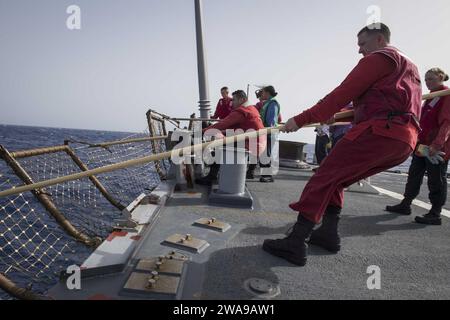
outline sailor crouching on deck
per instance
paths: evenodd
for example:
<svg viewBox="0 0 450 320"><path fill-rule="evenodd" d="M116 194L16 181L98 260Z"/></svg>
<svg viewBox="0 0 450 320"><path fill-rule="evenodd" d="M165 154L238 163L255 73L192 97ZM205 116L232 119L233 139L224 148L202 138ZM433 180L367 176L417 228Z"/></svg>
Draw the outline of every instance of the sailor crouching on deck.
<svg viewBox="0 0 450 320"><path fill-rule="evenodd" d="M408 180L405 190L404 199L399 205L386 207L386 211L407 215L412 215L411 205L412 201L419 195L425 172L428 176L429 197L432 207L429 213L422 217L416 217L415 221L422 224L435 225L442 225L441 215L442 209L447 200L447 179L448 161L450 158L450 97L445 97L440 97L425 101L423 106L420 124L422 129L418 139L418 151L413 157L409 171ZM426 74L425 79L428 89L432 92L448 89L443 83L449 80L449 76L444 71L439 68L430 69ZM424 148L428 155L421 155L420 151Z"/></svg>
<svg viewBox="0 0 450 320"><path fill-rule="evenodd" d="M248 130L253 130L257 131L265 128L261 119L260 114L256 108L248 102L247 94L241 90L239 90L233 93L233 110L226 118L215 124L203 130L205 132L212 129L223 131L230 129L236 130L240 129L245 132ZM219 164L213 164L210 169L209 173L206 177L196 180L197 184L210 186L216 181L219 172L220 166ZM256 143L250 143L246 140L246 148L254 155L258 154L259 155L265 150L266 144L266 138L264 137L257 138ZM251 149L256 146L256 151Z"/></svg>
<svg viewBox="0 0 450 320"><path fill-rule="evenodd" d="M265 240L263 247L265 251L301 266L305 265L307 260L307 242L320 246L332 252L338 252L340 248L340 239L338 233L338 223L344 200L344 189L361 180L403 163L412 153L416 145L419 128L417 121L421 107L421 86L419 72L414 63L397 49L389 45L390 39L390 30L384 23L363 28L358 35L359 52L364 56L340 86L328 95L316 105L288 121L285 127L285 132L294 132L308 124L327 121L345 105L353 101L355 116L354 121L355 125L332 151L306 186L299 202L291 204L291 208L300 213L292 232L287 238L279 240ZM322 221L321 227L313 232L313 228Z"/></svg>

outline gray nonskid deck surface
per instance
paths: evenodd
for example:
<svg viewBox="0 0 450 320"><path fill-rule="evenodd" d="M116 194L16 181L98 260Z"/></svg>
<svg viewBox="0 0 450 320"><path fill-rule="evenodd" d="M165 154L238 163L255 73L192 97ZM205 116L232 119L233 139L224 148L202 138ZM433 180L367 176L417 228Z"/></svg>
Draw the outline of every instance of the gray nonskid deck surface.
<svg viewBox="0 0 450 320"><path fill-rule="evenodd" d="M251 278L265 279L279 286L281 294L274 299L450 299L450 232L448 219L444 218L443 227L424 226L413 223L413 217L398 216L384 211L385 205L397 201L384 195L378 196L353 193L346 193L346 203L340 227L343 249L338 255L331 255L319 248L311 246L309 252L309 260L306 267L300 268L266 253L260 248L265 239L282 237L296 220L296 214L287 205L296 200L313 173L307 171L281 170L274 184L262 184L256 180L247 184L256 202L254 210L246 210L212 207L207 205L207 189L200 187L196 190L203 193L203 197L197 198L181 194L169 200L161 211L158 220L141 242L133 260L152 257L167 253L173 249L160 244L169 236L176 233L189 234L209 242L210 246L201 255L177 250L191 257L182 285L182 299L207 299L236 300L257 298L244 288L245 281ZM131 270L131 266L121 273L83 281L83 291L67 293L63 285L52 291L53 296L69 299L83 299L99 294L118 299L133 298L118 295ZM220 233L193 226L194 221L202 217L221 220L229 223L232 227L227 233ZM373 264L381 268L381 290L368 290L367 285L367 268ZM398 176L381 174L372 180L387 182L379 186L392 191L391 185L400 185ZM415 214L425 214L426 210L414 206Z"/></svg>
<svg viewBox="0 0 450 320"><path fill-rule="evenodd" d="M404 217L390 214L384 211L385 205L393 200L385 196L376 196L350 193L346 193L346 204L340 229L343 239L343 251L336 255L330 255L320 248L310 247L310 255L307 267L299 268L270 255L261 250L261 245L265 238L280 238L296 220L296 214L287 207L289 203L298 199L300 192L311 175L310 173L282 170L274 185L251 182L247 185L258 201L256 212L249 212L244 215L231 210L222 217L229 221L248 225L228 244L226 249L216 251L208 262L202 297L206 299L250 299L254 297L243 288L244 281L249 278L258 277L274 282L281 287L279 299L450 299L449 269L450 259L450 232L447 218L443 227L425 227L412 222L413 217ZM367 290L367 268L373 264L381 268L382 290ZM415 214L425 214L426 210L415 208Z"/></svg>
<svg viewBox="0 0 450 320"><path fill-rule="evenodd" d="M371 179L372 185L382 188L387 189L398 194L403 195L405 191L405 188L408 177L407 174L399 174L385 173L381 173ZM425 202L429 202L429 191L427 183L428 181L427 177L425 177L421 188L420 193L417 199ZM450 191L447 195L447 202L444 207L446 210L450 210ZM400 201L392 199L393 203L397 204Z"/></svg>

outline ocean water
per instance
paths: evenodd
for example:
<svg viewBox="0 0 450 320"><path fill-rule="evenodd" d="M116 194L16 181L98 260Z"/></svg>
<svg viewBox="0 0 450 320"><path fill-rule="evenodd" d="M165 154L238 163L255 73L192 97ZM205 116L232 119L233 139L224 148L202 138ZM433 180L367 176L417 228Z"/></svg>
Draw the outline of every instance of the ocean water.
<svg viewBox="0 0 450 320"><path fill-rule="evenodd" d="M95 143L119 140L130 136L134 134L129 132L113 132L88 130L66 129L35 127L4 125L0 125L0 143L10 151L14 151L59 145L62 145L66 139ZM42 233L39 223L47 226L46 232L63 237L63 240L55 244L55 250L62 250L65 244L70 244L71 251L66 250L65 261L61 264L68 266L73 264L80 265L90 254L92 250L79 243L74 242L69 236L62 231L60 227L31 194L27 192L25 200L30 201L32 207L36 208L35 216L26 218L34 221L38 216L42 221L33 226ZM27 286L33 282L33 291L41 293L45 293L58 279L58 272L62 270L51 269L47 272L52 279L43 281L35 281L28 275L18 272L12 272L8 273L8 277L21 286ZM8 238L7 231L5 233L6 224L1 224L0 232L5 232L0 238L0 247L6 251L0 252L0 272L5 272L5 263L2 264L2 254L11 250L6 242ZM96 203L100 208L95 209L105 211L104 221L112 220L111 216L108 216L108 212L112 212L113 207L105 200L101 199ZM4 162L0 158L0 174L7 178L14 178L17 184L18 180ZM84 209L88 215L91 209L78 206L74 208L75 214L80 214ZM11 298L0 289L0 299L8 299ZM0 205L6 206L7 197L0 200ZM112 178L120 180L120 174L115 174L118 176ZM149 175L157 176L156 172L150 172ZM9 218L0 215L0 220ZM45 268L45 263L40 267ZM45 238L46 234L40 234Z"/></svg>
<svg viewBox="0 0 450 320"><path fill-rule="evenodd" d="M115 132L88 130L70 129L56 128L34 127L25 126L5 125L0 125L0 144L7 148L10 151L15 151L34 148L59 145L63 144L65 139L72 139L82 141L97 142L111 141L121 139L134 134L129 132Z"/></svg>

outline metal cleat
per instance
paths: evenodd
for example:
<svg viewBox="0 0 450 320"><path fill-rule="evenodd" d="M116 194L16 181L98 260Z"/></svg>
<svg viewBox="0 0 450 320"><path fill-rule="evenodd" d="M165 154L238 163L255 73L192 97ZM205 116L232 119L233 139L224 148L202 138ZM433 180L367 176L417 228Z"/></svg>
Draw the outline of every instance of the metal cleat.
<svg viewBox="0 0 450 320"><path fill-rule="evenodd" d="M162 245L165 245L175 247L184 250L193 251L191 252L199 253L203 252L208 246L209 248L209 243L204 240L199 239L195 238L190 234L184 235L176 234L169 237L164 241L163 241Z"/></svg>
<svg viewBox="0 0 450 320"><path fill-rule="evenodd" d="M194 226L205 228L221 232L225 232L229 230L231 227L228 223L226 223L219 221L215 218L207 219L209 218L201 218L194 222Z"/></svg>

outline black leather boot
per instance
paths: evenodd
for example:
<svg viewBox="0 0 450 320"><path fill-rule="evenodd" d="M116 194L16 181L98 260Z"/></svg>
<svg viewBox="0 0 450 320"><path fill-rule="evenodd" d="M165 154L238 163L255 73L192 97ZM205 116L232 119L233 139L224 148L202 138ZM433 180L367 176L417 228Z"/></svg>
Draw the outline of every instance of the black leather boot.
<svg viewBox="0 0 450 320"><path fill-rule="evenodd" d="M195 180L195 183L199 185L210 186L212 186L213 183L217 182L218 176L218 174L220 170L220 165L214 164L213 164L210 168L209 174L206 176Z"/></svg>
<svg viewBox="0 0 450 320"><path fill-rule="evenodd" d="M440 208L432 207L432 208L429 213L421 217L420 216L415 218L415 220L417 223L429 225L442 225L441 213L442 209Z"/></svg>
<svg viewBox="0 0 450 320"><path fill-rule="evenodd" d="M260 182L263 183L273 183L274 181L274 180L273 176L267 175L263 175L262 177L261 175Z"/></svg>
<svg viewBox="0 0 450 320"><path fill-rule="evenodd" d="M255 174L256 166L258 165L254 164L250 164L249 166L248 164L248 169L246 175L246 179L251 180L255 179Z"/></svg>
<svg viewBox="0 0 450 320"><path fill-rule="evenodd" d="M338 226L342 209L338 207L330 206L327 209L323 218L321 226L316 230L314 230L308 242L310 244L318 246L323 248L328 251L332 253L338 253L341 249L341 242L340 237L338 231Z"/></svg>
<svg viewBox="0 0 450 320"><path fill-rule="evenodd" d="M393 206L388 206L386 207L386 211L403 215L412 215L411 204L413 202L406 199L404 199L399 205Z"/></svg>
<svg viewBox="0 0 450 320"><path fill-rule="evenodd" d="M299 215L298 222L294 225L293 230L285 239L275 240L265 240L263 246L263 250L273 255L284 259L298 266L305 266L307 261L307 245L305 242L310 236L315 224Z"/></svg>

